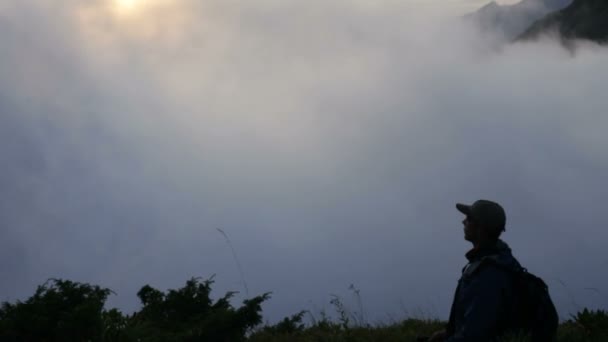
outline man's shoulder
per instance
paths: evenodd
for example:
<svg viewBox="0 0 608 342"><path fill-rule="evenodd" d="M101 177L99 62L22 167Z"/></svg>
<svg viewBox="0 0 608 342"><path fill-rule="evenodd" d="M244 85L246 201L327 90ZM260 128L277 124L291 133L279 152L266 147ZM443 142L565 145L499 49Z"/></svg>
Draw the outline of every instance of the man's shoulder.
<svg viewBox="0 0 608 342"><path fill-rule="evenodd" d="M515 258L511 256L507 257L502 255L490 255L481 258L470 263L463 269L463 277L468 278L483 276L489 276L502 277L510 275L512 273L516 272L520 269L520 265Z"/></svg>

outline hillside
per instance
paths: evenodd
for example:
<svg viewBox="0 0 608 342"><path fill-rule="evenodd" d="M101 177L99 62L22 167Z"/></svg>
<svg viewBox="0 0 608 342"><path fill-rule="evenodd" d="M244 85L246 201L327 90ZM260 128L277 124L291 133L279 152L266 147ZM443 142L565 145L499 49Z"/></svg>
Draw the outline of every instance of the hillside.
<svg viewBox="0 0 608 342"><path fill-rule="evenodd" d="M146 341L154 342L169 341L183 342L196 341L306 342L327 341L371 342L380 341L420 341L419 336L427 336L445 327L446 323L436 319L404 317L374 324L369 322L361 306L358 311L352 310L336 295L330 302L336 313L301 311L274 324L263 324L262 304L271 298L269 293L244 300L241 305L233 306L232 298L236 292L229 292L222 296L212 296L213 279L203 280L192 278L181 288L164 291L145 285L136 293L141 302L140 310L127 315L116 309L106 309L106 301L113 291L101 286L58 279L50 279L36 289L34 295L22 301L0 303L0 341L113 341L127 342ZM558 329L556 342L599 342L608 340L608 311L583 309L562 322ZM506 336L498 341L507 342L521 342L529 340L520 336Z"/></svg>
<svg viewBox="0 0 608 342"><path fill-rule="evenodd" d="M600 43L604 43L608 42L608 0L575 0L571 5L557 12L551 14L536 22L517 39L520 40L527 40L536 39L543 35L552 34L557 34L564 40L580 39L589 40Z"/></svg>

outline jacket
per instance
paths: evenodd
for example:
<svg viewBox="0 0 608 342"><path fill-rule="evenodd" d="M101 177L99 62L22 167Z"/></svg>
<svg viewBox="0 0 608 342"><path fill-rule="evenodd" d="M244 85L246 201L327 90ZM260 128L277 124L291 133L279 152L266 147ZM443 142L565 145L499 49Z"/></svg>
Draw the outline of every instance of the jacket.
<svg viewBox="0 0 608 342"><path fill-rule="evenodd" d="M447 329L447 342L487 342L508 332L515 329L516 319L515 302L512 275L508 270L521 268L519 262L514 258L508 245L501 240L494 243L473 249L466 254L469 263L463 268L462 275L458 283L450 313L450 317ZM497 263L504 267L497 267L494 263ZM492 260L487 259L491 256Z"/></svg>

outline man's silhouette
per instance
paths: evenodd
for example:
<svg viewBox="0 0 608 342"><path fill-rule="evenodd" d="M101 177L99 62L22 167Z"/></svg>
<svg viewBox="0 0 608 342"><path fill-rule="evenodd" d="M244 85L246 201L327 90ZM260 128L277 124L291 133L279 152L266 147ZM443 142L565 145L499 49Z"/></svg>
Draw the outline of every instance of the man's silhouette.
<svg viewBox="0 0 608 342"><path fill-rule="evenodd" d="M473 244L473 248L465 254L469 262L462 271L462 276L459 280L451 309L449 322L445 330L434 334L428 341L446 341L450 342L473 341L489 341L515 328L515 301L511 275L508 269L519 269L521 264L511 255L511 250L506 243L499 239L501 233L505 231L506 217L504 210L500 205L494 202L485 200L479 200L471 205L457 204L456 208L466 216L463 222L465 239ZM486 262L490 256L492 263Z"/></svg>

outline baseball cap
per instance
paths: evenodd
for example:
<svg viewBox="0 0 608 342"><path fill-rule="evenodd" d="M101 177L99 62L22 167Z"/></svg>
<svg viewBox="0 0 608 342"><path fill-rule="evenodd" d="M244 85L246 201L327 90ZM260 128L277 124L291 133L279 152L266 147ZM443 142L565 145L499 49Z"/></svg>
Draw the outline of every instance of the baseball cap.
<svg viewBox="0 0 608 342"><path fill-rule="evenodd" d="M487 200L477 200L471 205L457 203L456 206L457 210L483 224L500 228L505 232L506 219L506 215L504 210L498 203Z"/></svg>

